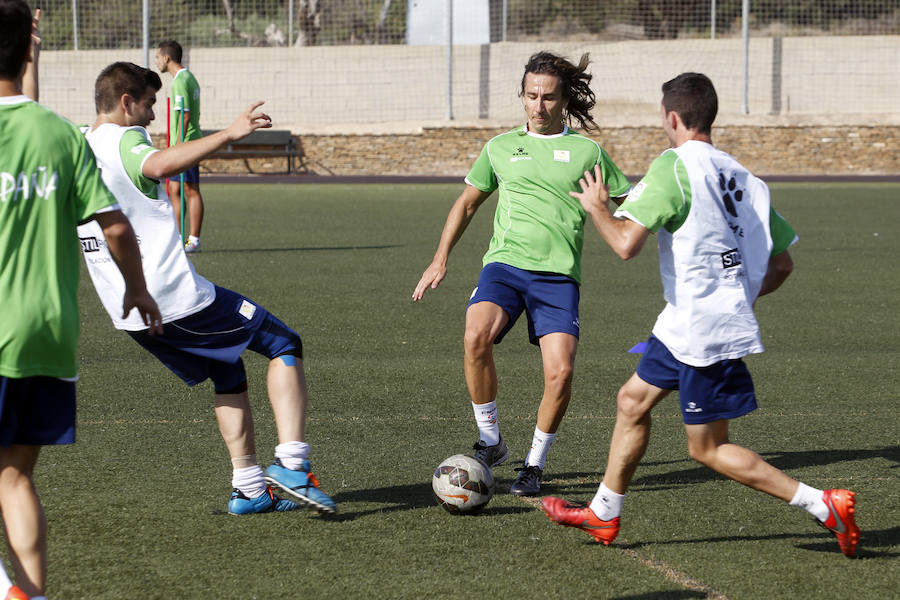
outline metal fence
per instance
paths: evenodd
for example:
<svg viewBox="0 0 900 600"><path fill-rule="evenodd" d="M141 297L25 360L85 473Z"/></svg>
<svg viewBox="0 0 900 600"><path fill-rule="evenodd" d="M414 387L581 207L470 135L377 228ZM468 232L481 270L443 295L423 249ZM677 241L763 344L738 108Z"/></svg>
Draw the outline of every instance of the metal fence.
<svg viewBox="0 0 900 600"><path fill-rule="evenodd" d="M900 0L755 1L741 0L236 0L45 0L41 5L45 55L59 53L53 64L85 67L122 58L152 66L157 43L176 38L188 51L187 63L203 85L206 115L218 106L227 111L258 93L294 109L301 104L306 112L291 121L299 126L406 121L507 121L519 117L516 80L529 53L546 48L574 56L588 50L592 55L598 104L613 108L625 123L631 113L655 105L662 79L686 70L706 71L718 86L724 114L786 115L833 114L897 115L900 80ZM70 83L64 90L50 88L52 100L62 106L80 106L83 89Z"/></svg>

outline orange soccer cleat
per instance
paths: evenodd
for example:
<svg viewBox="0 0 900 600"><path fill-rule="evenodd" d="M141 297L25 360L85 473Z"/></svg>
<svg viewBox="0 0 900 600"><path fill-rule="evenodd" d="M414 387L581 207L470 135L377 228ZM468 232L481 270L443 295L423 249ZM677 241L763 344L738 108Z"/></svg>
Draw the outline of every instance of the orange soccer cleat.
<svg viewBox="0 0 900 600"><path fill-rule="evenodd" d="M22 591L19 587L14 585L9 588L4 600L29 600L29 596Z"/></svg>
<svg viewBox="0 0 900 600"><path fill-rule="evenodd" d="M823 500L829 510L829 516L825 521L820 523L834 534L844 555L850 558L854 556L859 540L860 529L855 522L855 492L843 489L830 489L824 491Z"/></svg>
<svg viewBox="0 0 900 600"><path fill-rule="evenodd" d="M563 526L579 528L592 536L596 541L608 546L616 537L619 531L620 523L620 517L607 521L599 519L587 504L574 504L557 497L545 497L541 502L543 510L551 520Z"/></svg>

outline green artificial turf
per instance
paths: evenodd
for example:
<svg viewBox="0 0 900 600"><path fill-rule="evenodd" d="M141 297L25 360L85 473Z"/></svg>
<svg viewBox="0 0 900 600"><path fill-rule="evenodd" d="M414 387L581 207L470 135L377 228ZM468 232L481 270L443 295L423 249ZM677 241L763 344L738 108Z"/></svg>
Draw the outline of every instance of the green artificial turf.
<svg viewBox="0 0 900 600"><path fill-rule="evenodd" d="M447 279L415 305L410 296L434 251L447 213L461 185L244 185L203 185L207 205L202 253L192 258L199 272L216 283L249 295L301 333L310 395L307 437L315 472L341 509L333 519L300 512L233 517L225 513L232 469L215 423L209 382L190 389L110 323L82 269L78 443L43 451L35 477L49 521L49 596L54 599L111 598L641 598L897 598L900 545L898 398L900 269L900 186L888 184L773 184L773 201L801 235L792 252L797 270L782 289L757 303L767 353L749 358L761 409L731 424L732 440L755 449L777 466L817 488L847 487L858 491L858 521L863 531L858 560L843 558L834 539L801 510L736 484L689 460L675 395L657 406L651 443L626 502L620 539L609 549L591 543L584 533L552 525L533 502L506 493L531 439L542 384L539 352L528 343L524 321L496 349L501 429L511 448L511 461L495 470L499 491L480 517L454 517L432 503L431 472L448 455L468 451L477 436L462 371L463 313L490 236L494 199L484 205L452 254ZM654 243L628 264L616 258L589 225L583 262L582 329L572 402L550 455L544 492L589 501L599 482L615 414L615 395L638 361L627 349L645 338L663 305ZM257 453L265 466L277 441L265 393L265 359L245 355L256 421Z"/></svg>

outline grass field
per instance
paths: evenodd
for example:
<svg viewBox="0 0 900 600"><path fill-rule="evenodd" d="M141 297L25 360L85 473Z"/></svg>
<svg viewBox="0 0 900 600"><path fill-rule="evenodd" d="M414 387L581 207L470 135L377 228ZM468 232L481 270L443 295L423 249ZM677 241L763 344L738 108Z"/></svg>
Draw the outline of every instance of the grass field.
<svg viewBox="0 0 900 600"><path fill-rule="evenodd" d="M802 511L724 479L689 460L676 399L671 396L656 409L652 442L627 499L620 538L609 549L589 543L585 533L552 525L533 501L505 493L530 442L541 388L540 360L521 323L498 349L500 424L513 456L495 471L499 491L481 517L453 517L432 504L430 474L443 457L470 449L477 435L462 373L463 312L490 235L493 200L483 207L454 252L447 280L416 305L409 298L435 248L446 213L460 185L205 185L204 251L193 260L203 276L258 300L303 335L311 397L308 432L315 472L341 509L337 518L319 518L308 512L233 517L225 513L232 469L214 421L210 383L189 389L123 334L114 331L82 269L78 444L44 450L36 477L49 521L49 595L56 598L619 598L900 598L900 430L898 426L900 186L891 184L773 184L774 202L802 237L792 251L797 270L781 290L757 304L767 352L748 359L762 407L732 425L732 440L755 449L788 473L816 487L850 487L858 492L858 521L863 530L859 560L844 559L832 537ZM627 349L646 338L662 303L654 246L633 261L621 263L591 229L585 244L580 345L571 407L550 455L544 492L588 501L599 483L615 413L615 395L638 361ZM255 413L259 458L268 463L276 441L263 384L265 359L245 355Z"/></svg>

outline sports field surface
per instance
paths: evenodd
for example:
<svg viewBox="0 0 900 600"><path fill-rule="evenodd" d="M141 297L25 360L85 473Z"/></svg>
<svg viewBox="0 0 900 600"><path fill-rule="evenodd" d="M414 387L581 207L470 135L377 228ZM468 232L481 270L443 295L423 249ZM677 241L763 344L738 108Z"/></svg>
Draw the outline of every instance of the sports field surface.
<svg viewBox="0 0 900 600"><path fill-rule="evenodd" d="M748 358L761 409L732 423L731 440L754 449L789 474L819 488L846 487L858 492L857 518L863 532L857 560L845 559L829 532L818 527L805 512L718 476L688 458L676 395L657 406L651 442L626 501L620 538L609 548L591 543L586 533L553 525L533 500L506 493L530 442L542 384L539 352L528 343L524 321L496 349L501 427L512 457L495 471L499 490L482 516L454 517L433 504L430 486L432 469L448 455L469 451L477 435L461 368L464 310L489 239L495 199L487 201L454 251L447 280L415 305L409 297L435 249L447 212L462 185L206 185L203 253L192 258L201 275L252 297L301 333L311 397L307 435L314 472L339 505L339 515L326 519L305 511L235 517L225 513L232 469L213 416L211 383L189 389L121 332L114 331L82 268L78 443L44 450L35 475L49 521L49 597L61 599L278 598L617 598L622 599L899 598L900 590L900 420L897 415L900 360L900 184L772 184L774 203L801 235L792 252L797 270L780 291L757 302L767 353ZM627 350L647 337L662 302L654 243L628 264L615 257L589 224L585 246L581 311L582 331L571 406L550 455L543 493L589 501L600 480L615 414L615 395L639 360ZM258 456L265 467L277 441L264 387L266 360L245 354L256 421Z"/></svg>

